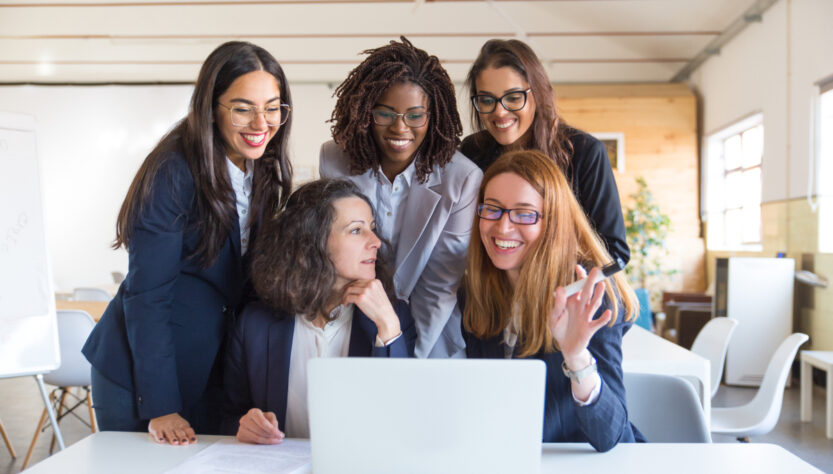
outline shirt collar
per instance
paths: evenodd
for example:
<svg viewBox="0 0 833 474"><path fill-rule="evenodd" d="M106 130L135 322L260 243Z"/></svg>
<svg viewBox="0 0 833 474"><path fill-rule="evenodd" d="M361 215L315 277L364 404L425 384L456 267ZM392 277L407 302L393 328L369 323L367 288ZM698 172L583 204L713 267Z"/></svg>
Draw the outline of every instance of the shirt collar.
<svg viewBox="0 0 833 474"><path fill-rule="evenodd" d="M413 160L402 172L395 177L394 181L401 176L404 181L406 186L410 187L411 184L416 173L415 166L415 160ZM387 179L387 177L380 168L379 171L379 180L382 184L387 183L393 184Z"/></svg>
<svg viewBox="0 0 833 474"><path fill-rule="evenodd" d="M252 179L252 160L244 159L246 169L245 173L241 170L226 156L226 162L229 174L231 180L235 182L250 183Z"/></svg>
<svg viewBox="0 0 833 474"><path fill-rule="evenodd" d="M317 328L307 316L303 315L297 315L301 323L306 327L310 329L322 331L326 333L337 331L345 325L352 322L354 306L353 304L339 305L330 312L330 317L331 321L325 324L324 328Z"/></svg>

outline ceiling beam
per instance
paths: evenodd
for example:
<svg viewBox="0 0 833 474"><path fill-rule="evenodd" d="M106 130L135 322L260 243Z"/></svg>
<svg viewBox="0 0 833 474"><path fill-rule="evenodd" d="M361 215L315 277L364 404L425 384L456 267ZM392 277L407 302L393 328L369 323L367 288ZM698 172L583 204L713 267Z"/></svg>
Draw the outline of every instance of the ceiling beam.
<svg viewBox="0 0 833 474"><path fill-rule="evenodd" d="M737 18L718 36L711 41L672 78L670 82L682 82L688 80L693 72L712 56L718 55L723 47L730 41L744 30L751 22L761 22L763 13L778 0L756 0L754 4Z"/></svg>

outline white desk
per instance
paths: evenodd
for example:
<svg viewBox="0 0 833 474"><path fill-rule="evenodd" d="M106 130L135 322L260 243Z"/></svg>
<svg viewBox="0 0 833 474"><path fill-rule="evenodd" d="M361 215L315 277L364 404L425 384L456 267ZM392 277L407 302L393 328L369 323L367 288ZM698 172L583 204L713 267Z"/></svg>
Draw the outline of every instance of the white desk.
<svg viewBox="0 0 833 474"><path fill-rule="evenodd" d="M588 444L566 443L562 444L543 444L541 473L571 472L609 472L646 474L730 472L737 473L783 472L793 474L822 472L779 446L768 444L620 444L608 453L596 453ZM27 470L27 474L77 473L92 474L147 474L160 473L173 467L223 437L202 435L197 445L182 447L158 445L151 441L145 433L100 432L84 439Z"/></svg>
<svg viewBox="0 0 833 474"><path fill-rule="evenodd" d="M623 368L625 372L645 373L691 377L697 379L700 383L700 395L706 421L706 425L710 427L711 398L710 375L710 364L708 360L689 351L634 324L623 339Z"/></svg>
<svg viewBox="0 0 833 474"><path fill-rule="evenodd" d="M801 359L800 372L801 388L800 417L802 422L809 422L812 418L812 367L815 367L826 372L826 437L830 439L833 438L833 351L813 351L805 350L800 352L800 361Z"/></svg>

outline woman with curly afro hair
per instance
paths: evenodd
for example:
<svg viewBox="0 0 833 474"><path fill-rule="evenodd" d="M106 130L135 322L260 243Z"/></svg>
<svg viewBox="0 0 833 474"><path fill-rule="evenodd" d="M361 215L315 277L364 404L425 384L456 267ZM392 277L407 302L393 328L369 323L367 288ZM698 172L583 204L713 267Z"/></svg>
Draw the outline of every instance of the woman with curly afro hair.
<svg viewBox="0 0 833 474"><path fill-rule="evenodd" d="M456 292L465 267L465 259L482 171L457 150L462 132L453 84L437 58L415 47L403 37L382 47L365 51L366 58L335 91L337 102L332 115L333 140L322 145L320 157L321 177L349 177L369 198L378 214L377 225L381 236L391 244L395 297L408 301L417 329L416 356L421 357L463 357L464 342L462 338L460 313L456 306Z"/></svg>

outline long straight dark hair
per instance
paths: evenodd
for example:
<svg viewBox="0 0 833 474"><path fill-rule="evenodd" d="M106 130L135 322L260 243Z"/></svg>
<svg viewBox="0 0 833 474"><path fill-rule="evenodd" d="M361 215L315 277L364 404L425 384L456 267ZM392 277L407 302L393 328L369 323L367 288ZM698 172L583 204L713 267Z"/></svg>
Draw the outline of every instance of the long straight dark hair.
<svg viewBox="0 0 833 474"><path fill-rule="evenodd" d="M471 94L477 94L476 79L484 69L508 67L516 71L529 85L535 99L536 109L531 131L531 140L527 147L541 151L555 161L565 173L574 150L568 135L570 129L558 114L555 93L543 65L533 50L522 41L513 39L508 40L492 39L485 43L467 75L466 84ZM472 121L476 130L484 130L484 126L479 113L472 107Z"/></svg>
<svg viewBox="0 0 833 474"><path fill-rule="evenodd" d="M129 248L134 226L147 204L153 186L169 184L156 181L156 177L163 163L178 152L182 153L194 179L197 219L192 219L202 237L193 255L187 256L196 260L204 267L210 266L217 257L231 229L236 215L235 200L227 171L225 144L214 120L217 100L237 78L250 72L262 70L274 76L278 82L281 102L292 105L290 90L284 72L275 58L263 48L246 42L227 42L215 49L203 64L196 82L187 116L165 135L144 161L131 184L118 216L113 248ZM262 157L254 161L253 176L253 188L249 225L256 224L262 217L275 215L285 203L291 190L292 171L287 149L292 119L291 114L266 147Z"/></svg>

